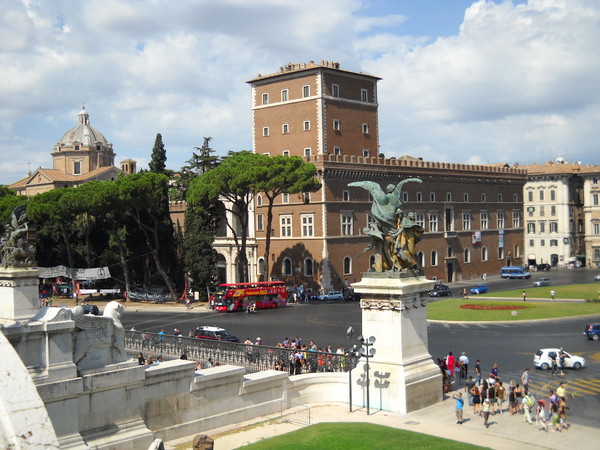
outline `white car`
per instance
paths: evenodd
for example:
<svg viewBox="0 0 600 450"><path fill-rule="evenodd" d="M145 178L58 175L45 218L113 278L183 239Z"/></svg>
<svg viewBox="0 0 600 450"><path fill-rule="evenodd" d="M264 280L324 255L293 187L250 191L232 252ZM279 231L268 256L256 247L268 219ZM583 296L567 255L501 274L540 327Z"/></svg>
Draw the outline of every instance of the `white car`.
<svg viewBox="0 0 600 450"><path fill-rule="evenodd" d="M541 369L546 370L552 367L552 362L550 356L553 351L557 356L557 366L560 367L560 361L558 356L561 351L561 348L545 348L539 350L534 356L533 362L535 366ZM564 367L567 368L579 369L585 366L585 358L571 354L563 350L565 355L564 362Z"/></svg>
<svg viewBox="0 0 600 450"><path fill-rule="evenodd" d="M321 300L341 300L345 297L341 291L330 291L329 293L319 296L320 301Z"/></svg>
<svg viewBox="0 0 600 450"><path fill-rule="evenodd" d="M549 278L541 278L536 281L533 284L534 287L549 286L551 285L551 282Z"/></svg>

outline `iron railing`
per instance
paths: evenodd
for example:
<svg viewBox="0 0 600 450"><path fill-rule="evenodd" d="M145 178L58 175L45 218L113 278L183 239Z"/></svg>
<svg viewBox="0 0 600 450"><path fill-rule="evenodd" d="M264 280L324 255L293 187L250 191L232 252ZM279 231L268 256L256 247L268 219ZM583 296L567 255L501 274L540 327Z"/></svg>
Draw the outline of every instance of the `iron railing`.
<svg viewBox="0 0 600 450"><path fill-rule="evenodd" d="M303 357L297 359L298 349L252 345L216 340L167 335L135 331L125 331L125 349L129 356L135 357L141 352L145 358L151 357L156 360L159 356L166 360L179 359L185 351L188 360L194 360L200 363L202 368L228 364L245 368L247 374L268 370L277 370L286 371L291 375L303 373L332 372L344 372L355 367L358 361L358 356L302 350Z"/></svg>

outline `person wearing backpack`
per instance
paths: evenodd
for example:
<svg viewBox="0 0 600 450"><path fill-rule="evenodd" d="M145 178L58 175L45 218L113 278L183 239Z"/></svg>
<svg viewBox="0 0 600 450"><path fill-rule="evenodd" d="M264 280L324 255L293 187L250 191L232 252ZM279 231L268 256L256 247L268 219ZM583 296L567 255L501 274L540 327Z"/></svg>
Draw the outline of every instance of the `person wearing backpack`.
<svg viewBox="0 0 600 450"><path fill-rule="evenodd" d="M535 404L535 399L531 393L527 393L523 399L524 421L530 424L534 423L533 422L531 414L533 408Z"/></svg>

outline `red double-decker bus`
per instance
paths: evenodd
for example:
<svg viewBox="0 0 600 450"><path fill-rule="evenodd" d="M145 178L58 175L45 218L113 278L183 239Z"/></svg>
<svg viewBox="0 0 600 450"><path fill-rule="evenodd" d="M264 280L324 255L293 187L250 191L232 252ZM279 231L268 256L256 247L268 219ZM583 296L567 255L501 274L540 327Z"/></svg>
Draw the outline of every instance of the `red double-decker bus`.
<svg viewBox="0 0 600 450"><path fill-rule="evenodd" d="M218 311L243 311L257 309L262 309L283 307L287 305L287 290L284 281L273 281L269 282L240 283L226 284L221 284L214 296L214 309Z"/></svg>

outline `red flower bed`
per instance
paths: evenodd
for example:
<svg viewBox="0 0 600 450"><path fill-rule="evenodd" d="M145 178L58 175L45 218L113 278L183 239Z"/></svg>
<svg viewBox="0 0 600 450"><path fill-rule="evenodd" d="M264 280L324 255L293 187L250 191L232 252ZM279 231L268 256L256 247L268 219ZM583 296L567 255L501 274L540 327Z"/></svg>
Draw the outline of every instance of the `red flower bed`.
<svg viewBox="0 0 600 450"><path fill-rule="evenodd" d="M459 307L464 309L481 310L506 310L525 309L529 306L517 305L500 305L478 304L464 304Z"/></svg>

